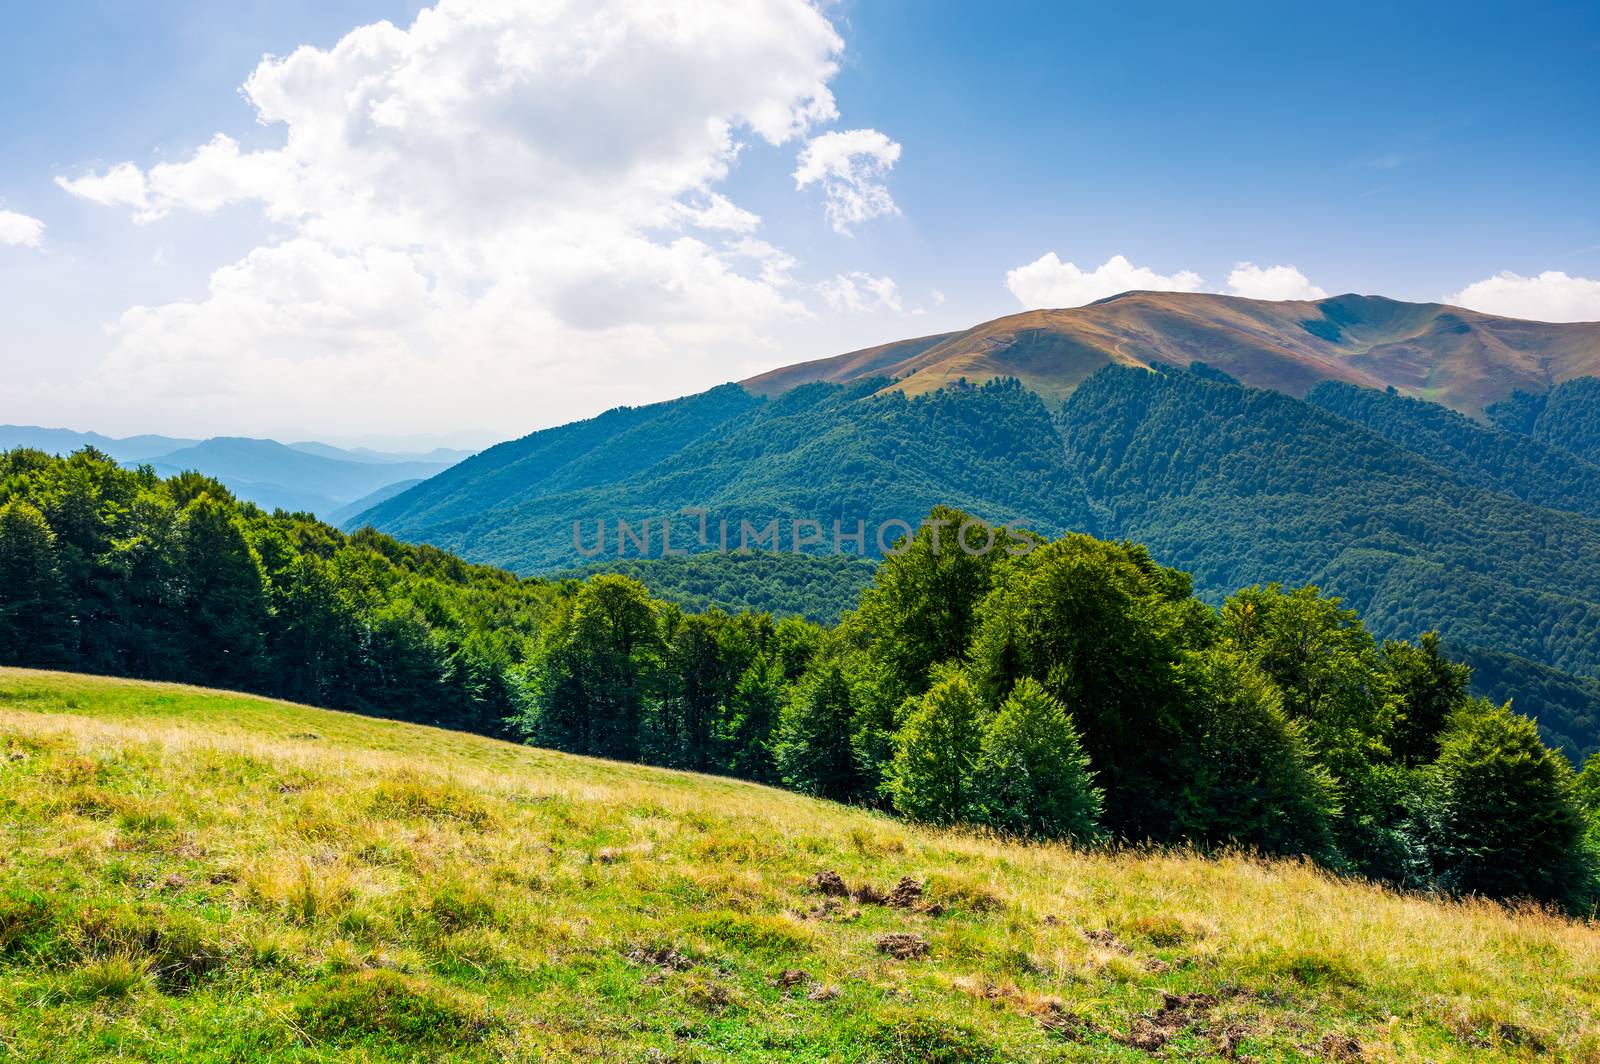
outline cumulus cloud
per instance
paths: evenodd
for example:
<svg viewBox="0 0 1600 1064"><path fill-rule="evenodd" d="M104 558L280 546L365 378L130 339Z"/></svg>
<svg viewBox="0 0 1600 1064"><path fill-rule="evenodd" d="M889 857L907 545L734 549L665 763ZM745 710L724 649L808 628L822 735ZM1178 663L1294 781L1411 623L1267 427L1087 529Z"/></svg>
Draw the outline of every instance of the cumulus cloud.
<svg viewBox="0 0 1600 1064"><path fill-rule="evenodd" d="M859 270L846 274L840 274L818 285L818 290L829 307L843 313L864 313L882 311L898 313L904 309L895 280L886 276L875 276Z"/></svg>
<svg viewBox="0 0 1600 1064"><path fill-rule="evenodd" d="M1571 276L1561 271L1546 271L1531 278L1504 270L1492 277L1473 283L1445 299L1448 303L1492 314L1551 322L1600 321L1600 280Z"/></svg>
<svg viewBox="0 0 1600 1064"><path fill-rule="evenodd" d="M1310 282L1308 278L1292 265L1280 265L1263 268L1247 261L1236 264L1228 278L1226 290L1228 294L1262 300L1314 300L1326 298L1327 292Z"/></svg>
<svg viewBox="0 0 1600 1064"><path fill-rule="evenodd" d="M42 244L45 225L42 221L24 214L0 208L0 246L9 245L13 246L38 247Z"/></svg>
<svg viewBox="0 0 1600 1064"><path fill-rule="evenodd" d="M1134 265L1122 255L1115 255L1094 270L1085 270L1070 262L1062 262L1055 252L1049 252L1033 262L1007 271L1006 286L1027 309L1074 307L1084 305L1109 296L1132 290L1145 290L1191 292L1203 290L1204 282L1199 275L1189 271L1180 271L1171 275L1162 275L1148 268Z"/></svg>
<svg viewBox="0 0 1600 1064"><path fill-rule="evenodd" d="M210 212L245 204L275 225L273 241L214 271L206 291L193 300L130 309L112 326L113 349L93 382L158 414L203 396L220 417L284 405L311 423L336 423L347 433L393 427L513 426L563 419L582 407L647 398L726 378L720 369L770 341L773 327L810 314L794 294L792 257L753 236L761 220L716 190L748 143L787 144L839 116L830 87L843 41L809 0L557 0L536 4L489 0L440 0L404 28L382 22L355 29L330 48L305 47L261 62L242 87L262 124L281 133L281 146L249 150L221 132L181 160L143 168L131 162L57 179L63 189L86 200L127 209L146 225L177 211ZM879 183L900 149L872 130L812 138L801 170L823 184L832 216L846 224L894 209Z"/></svg>
<svg viewBox="0 0 1600 1064"><path fill-rule="evenodd" d="M1093 270L1084 270L1072 262L1064 262L1053 251L1032 262L1008 271L1005 285L1027 309L1076 307L1129 291L1212 292L1201 275L1187 269L1165 275L1147 267L1133 265L1125 256L1115 255ZM1260 267L1248 262L1239 262L1229 274L1224 294L1264 300L1306 300L1326 298L1326 293L1292 265Z"/></svg>
<svg viewBox="0 0 1600 1064"><path fill-rule="evenodd" d="M879 217L900 213L884 181L900 157L902 146L874 128L826 132L811 139L801 151L793 176L798 190L818 183L822 188L826 216L835 232L848 235L852 226Z"/></svg>
<svg viewBox="0 0 1600 1064"><path fill-rule="evenodd" d="M148 207L147 178L138 166L128 162L118 164L99 174L89 173L74 179L59 175L54 179L59 187L75 196L106 206L126 206L138 208L142 212Z"/></svg>

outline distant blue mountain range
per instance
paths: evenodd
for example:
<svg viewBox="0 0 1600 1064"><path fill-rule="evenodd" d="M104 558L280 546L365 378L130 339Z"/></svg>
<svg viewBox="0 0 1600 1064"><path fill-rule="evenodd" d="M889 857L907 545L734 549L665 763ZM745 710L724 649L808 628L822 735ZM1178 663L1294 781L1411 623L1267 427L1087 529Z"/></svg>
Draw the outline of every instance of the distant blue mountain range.
<svg viewBox="0 0 1600 1064"><path fill-rule="evenodd" d="M287 444L272 440L220 436L203 440L150 435L116 438L97 433L32 426L0 425L0 450L26 446L57 454L68 454L91 445L125 465L150 464L164 477L190 469L217 478L238 496L267 508L309 512L330 520L346 519L448 468L469 456L471 452L440 448L426 453L384 452L363 448L346 449L310 440Z"/></svg>

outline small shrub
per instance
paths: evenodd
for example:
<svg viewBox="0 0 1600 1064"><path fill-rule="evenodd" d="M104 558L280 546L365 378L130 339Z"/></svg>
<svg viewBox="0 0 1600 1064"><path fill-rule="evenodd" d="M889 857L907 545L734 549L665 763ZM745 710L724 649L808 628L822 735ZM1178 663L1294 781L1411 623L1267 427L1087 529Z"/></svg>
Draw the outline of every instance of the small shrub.
<svg viewBox="0 0 1600 1064"><path fill-rule="evenodd" d="M132 957L144 961L149 974L167 991L188 989L204 976L222 966L227 955L215 939L213 930L198 919L152 907L139 906L87 910L79 915L74 937L80 956L97 959Z"/></svg>
<svg viewBox="0 0 1600 1064"><path fill-rule="evenodd" d="M298 1024L313 1038L344 1043L369 1039L399 1042L408 1046L434 1048L469 1044L479 1041L494 1027L490 1014L476 1002L462 996L446 992L419 979L384 970L370 970L327 978L300 998L295 1009Z"/></svg>
<svg viewBox="0 0 1600 1064"><path fill-rule="evenodd" d="M1353 966L1342 958L1318 951L1301 950L1284 954L1275 960L1273 966L1276 971L1305 986L1312 987L1331 987L1358 988L1363 985L1363 980Z"/></svg>
<svg viewBox="0 0 1600 1064"><path fill-rule="evenodd" d="M493 895L478 883L462 879L453 879L432 885L423 909L436 925L446 933L483 925L495 925L498 921L498 911Z"/></svg>
<svg viewBox="0 0 1600 1064"><path fill-rule="evenodd" d="M309 925L326 918L335 918L347 910L354 898L349 872L337 866L313 866L308 860L293 865L282 863L261 863L249 869L243 878L242 886L247 902L258 908L282 911L292 923Z"/></svg>
<svg viewBox="0 0 1600 1064"><path fill-rule="evenodd" d="M964 878L936 873L929 878L924 894L937 900L950 909L979 913L996 912L1004 907L1004 901L989 888Z"/></svg>
<svg viewBox="0 0 1600 1064"><path fill-rule="evenodd" d="M908 1010L897 1010L873 1021L868 1030L866 1041L877 1049L886 1064L979 1064L997 1059L996 1051L979 1031L963 1023L943 1020Z"/></svg>
<svg viewBox="0 0 1600 1064"><path fill-rule="evenodd" d="M1198 935L1180 919L1167 915L1154 915L1134 918L1123 925L1127 932L1143 937L1156 947L1163 948L1178 946Z"/></svg>
<svg viewBox="0 0 1600 1064"><path fill-rule="evenodd" d="M803 951L809 948L809 940L787 920L775 917L724 912L708 916L699 923L698 930L707 936L739 950L777 956Z"/></svg>

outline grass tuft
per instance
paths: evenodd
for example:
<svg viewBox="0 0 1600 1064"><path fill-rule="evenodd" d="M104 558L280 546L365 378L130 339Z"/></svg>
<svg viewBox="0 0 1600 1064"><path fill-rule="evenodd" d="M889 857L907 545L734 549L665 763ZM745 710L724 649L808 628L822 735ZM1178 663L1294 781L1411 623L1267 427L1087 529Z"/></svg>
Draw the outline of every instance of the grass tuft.
<svg viewBox="0 0 1600 1064"><path fill-rule="evenodd" d="M345 1044L373 1039L415 1048L439 1048L468 1045L482 1040L493 1027L490 1014L478 1003L461 995L438 988L419 978L379 969L340 975L325 979L302 997L295 1008L299 1028L316 1040Z"/></svg>

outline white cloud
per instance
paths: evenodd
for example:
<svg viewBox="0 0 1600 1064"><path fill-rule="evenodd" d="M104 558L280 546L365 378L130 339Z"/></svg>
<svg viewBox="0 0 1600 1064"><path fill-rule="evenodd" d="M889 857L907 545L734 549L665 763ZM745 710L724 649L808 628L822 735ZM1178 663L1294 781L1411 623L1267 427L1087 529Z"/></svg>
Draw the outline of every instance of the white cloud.
<svg viewBox="0 0 1600 1064"><path fill-rule="evenodd" d="M900 157L902 146L874 128L826 132L811 139L801 151L793 176L798 190L820 183L824 196L825 212L833 229L840 234L849 234L851 226L877 217L897 215L899 211L884 181Z"/></svg>
<svg viewBox="0 0 1600 1064"><path fill-rule="evenodd" d="M262 61L243 86L260 122L281 132L281 146L249 150L221 132L187 158L142 169L131 162L57 181L68 193L129 210L144 224L174 212L252 205L277 227L275 240L216 271L195 300L129 309L112 327L113 350L90 382L110 401L136 402L152 416L185 411L201 396L215 416L259 424L260 411L283 407L308 423L337 424L343 432L549 423L586 408L661 396L727 378L723 369L769 343L772 327L810 314L793 296L792 257L753 236L761 220L717 191L746 141L785 144L838 116L830 88L843 43L826 17L808 0L550 0L441 0L404 29L383 22L357 28L329 49L308 47ZM882 141L841 155L830 149L816 158L832 210L838 185L846 221L883 213L872 182L891 166L899 148L873 132Z"/></svg>
<svg viewBox="0 0 1600 1064"><path fill-rule="evenodd" d="M1552 322L1600 321L1600 280L1571 276L1561 271L1546 271L1534 277L1526 277L1504 270L1492 277L1474 283L1445 299L1450 304L1497 315Z"/></svg>
<svg viewBox="0 0 1600 1064"><path fill-rule="evenodd" d="M1054 252L1049 252L1033 262L1007 271L1006 286L1026 308L1030 309L1076 307L1110 296L1133 290L1193 292L1203 290L1204 280L1191 271L1180 271L1171 275L1161 275L1148 268L1133 265L1123 255L1114 255L1098 268L1085 271L1071 262L1062 262Z"/></svg>
<svg viewBox="0 0 1600 1064"><path fill-rule="evenodd" d="M745 236L728 244L726 251L731 256L751 260L759 265L760 279L773 288L788 288L797 284L790 273L798 264L797 260L786 252L765 241L749 236Z"/></svg>
<svg viewBox="0 0 1600 1064"><path fill-rule="evenodd" d="M73 195L107 206L130 206L145 210L148 204L147 183L144 173L134 164L125 162L114 166L102 174L87 174L75 179L57 176L55 180L57 185Z"/></svg>
<svg viewBox="0 0 1600 1064"><path fill-rule="evenodd" d="M42 243L46 226L42 221L24 214L0 208L0 246L6 245L32 247L39 247Z"/></svg>
<svg viewBox="0 0 1600 1064"><path fill-rule="evenodd" d="M858 270L847 274L840 274L818 285L818 290L830 308L843 313L864 313L881 311L902 312L903 306L895 280L886 276L874 276Z"/></svg>
<svg viewBox="0 0 1600 1064"><path fill-rule="evenodd" d="M1327 292L1310 282L1308 278L1292 265L1280 265L1263 268L1248 262L1241 262L1236 265L1228 277L1226 292L1231 295L1263 300L1314 300L1326 298Z"/></svg>

